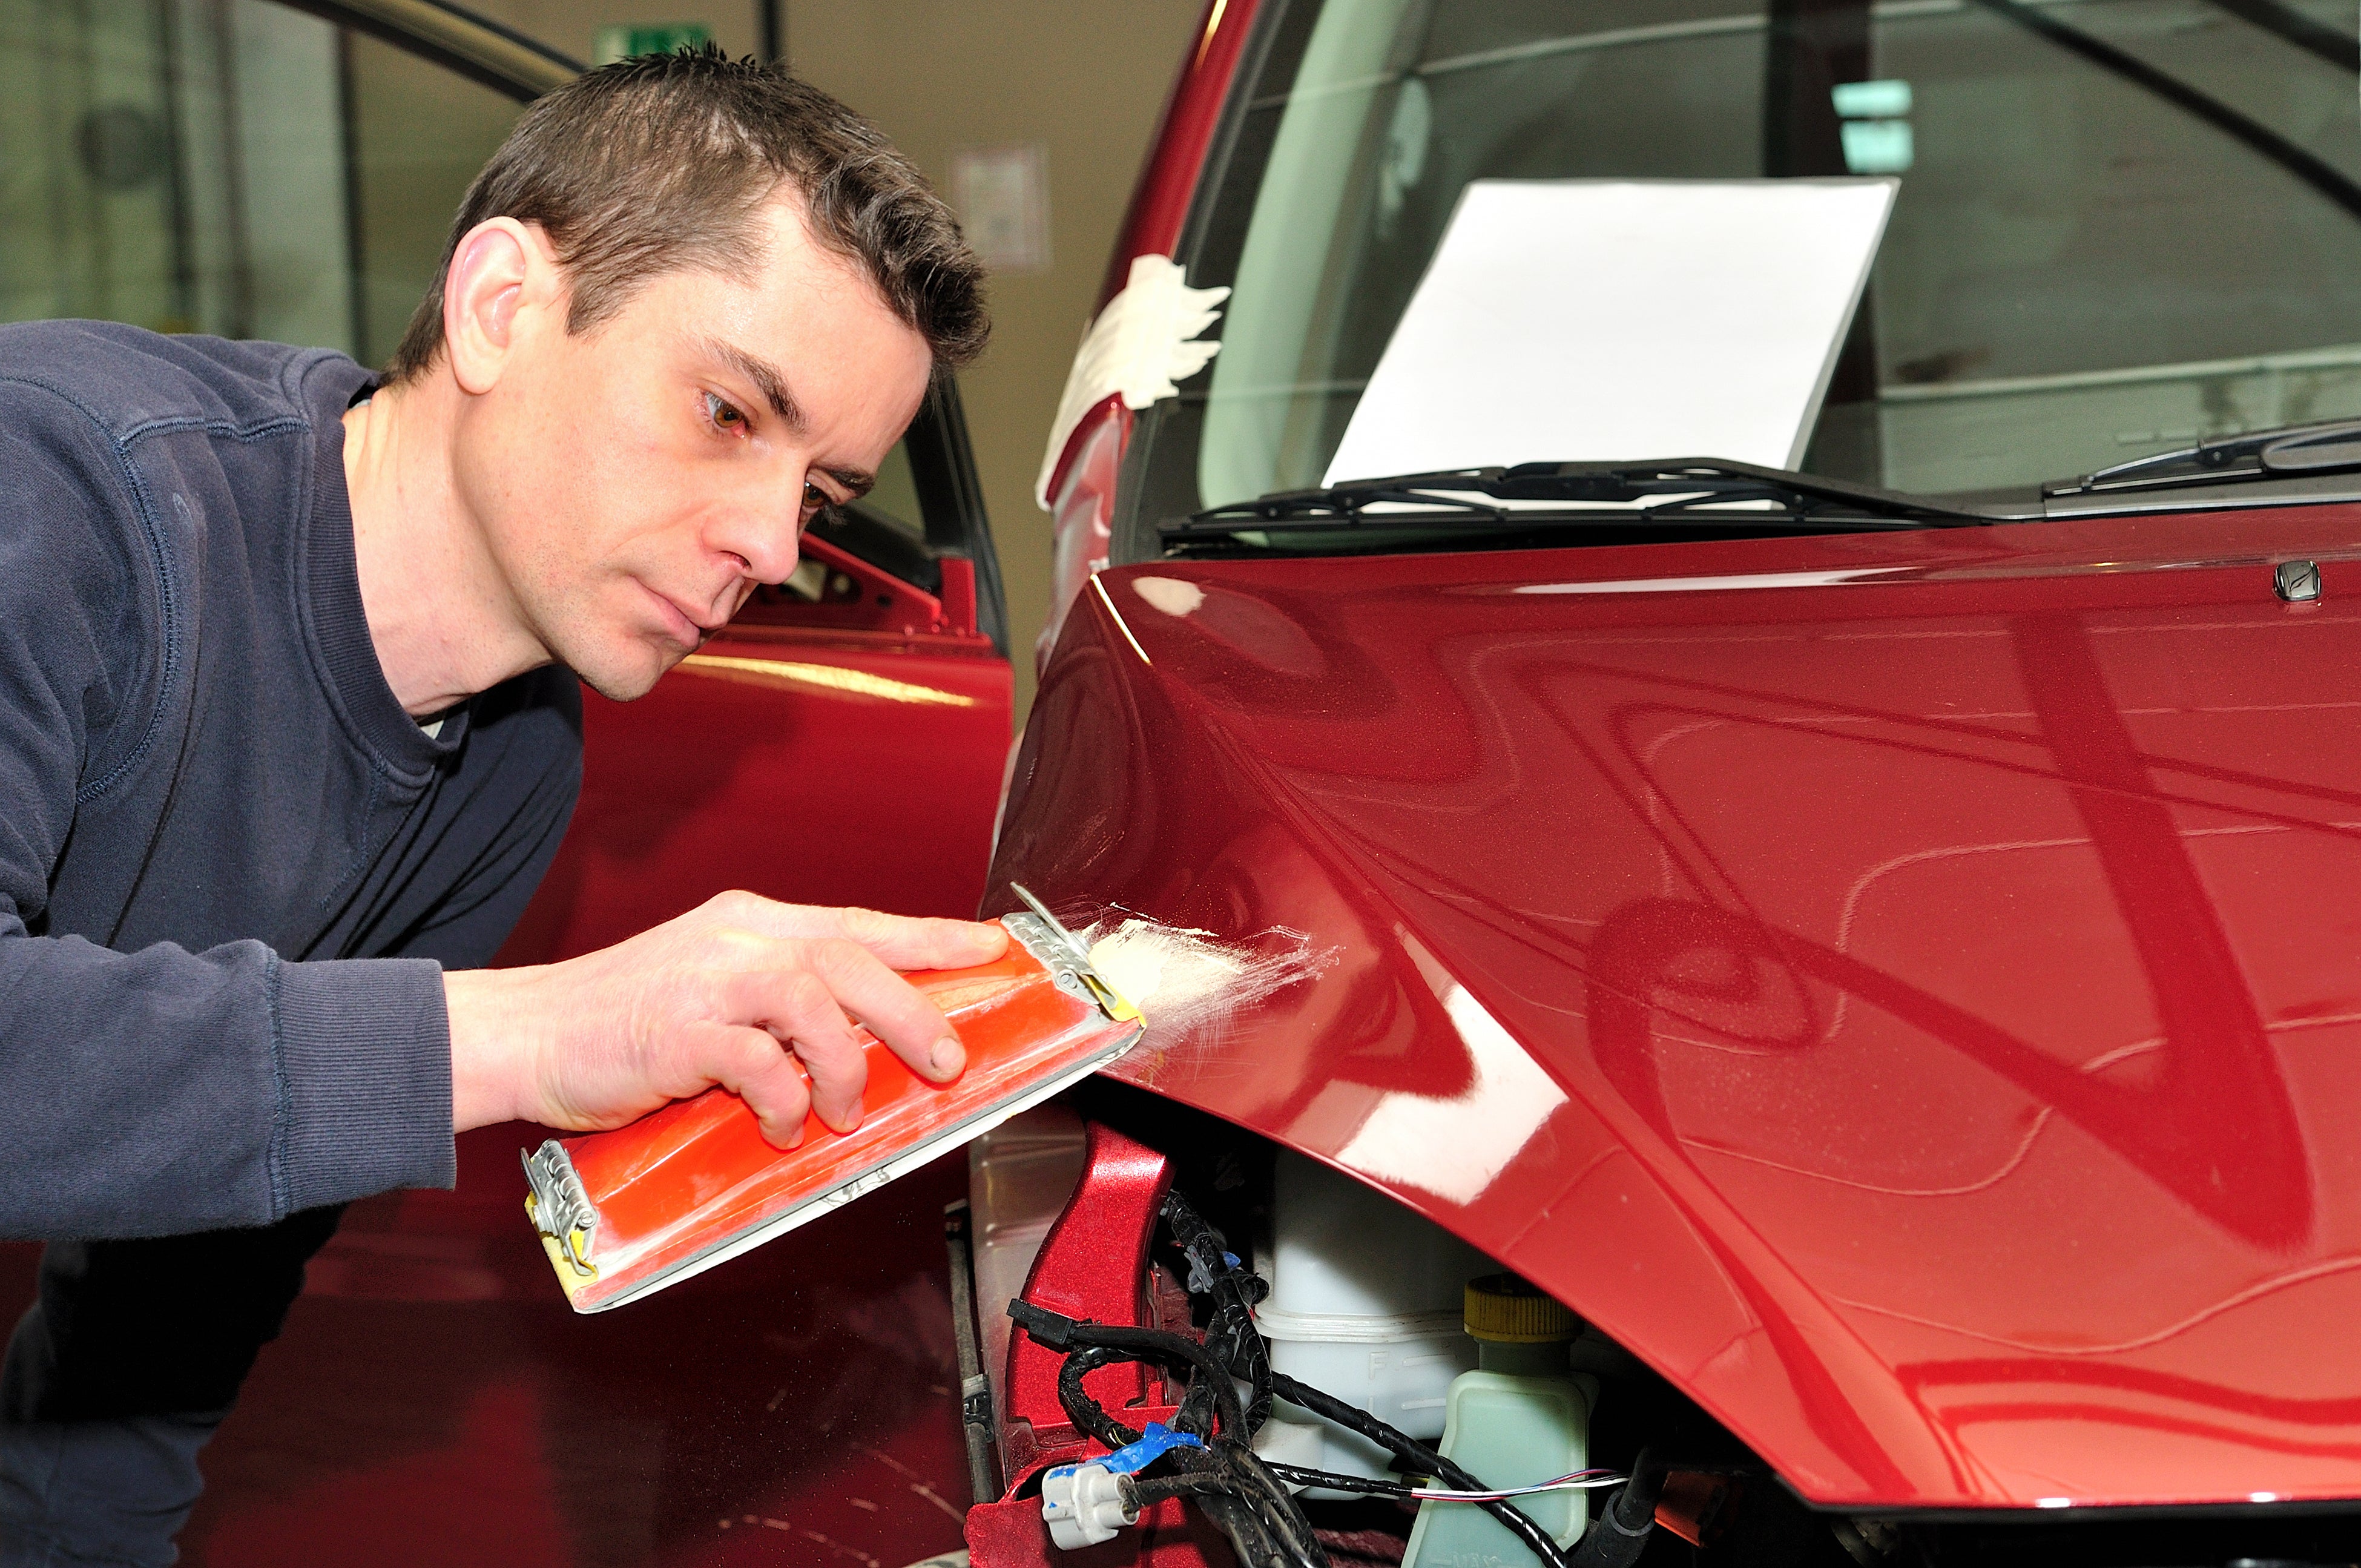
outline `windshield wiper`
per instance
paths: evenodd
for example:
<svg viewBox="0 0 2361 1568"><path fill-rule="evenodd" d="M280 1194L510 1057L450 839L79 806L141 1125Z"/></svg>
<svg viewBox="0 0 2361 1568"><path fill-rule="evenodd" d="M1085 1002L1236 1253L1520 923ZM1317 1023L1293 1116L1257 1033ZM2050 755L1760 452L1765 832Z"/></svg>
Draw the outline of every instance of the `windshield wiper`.
<svg viewBox="0 0 2361 1568"><path fill-rule="evenodd" d="M1537 463L1421 473L1352 481L1326 488L1280 492L1206 510L1159 528L1166 545L1265 531L1294 532L1406 528L1491 532L1592 525L1603 528L1829 532L1983 524L1999 518L1940 506L1922 499L1826 477L1720 459L1685 458L1642 463ZM1493 502L1552 503L1542 507L1498 505Z"/></svg>
<svg viewBox="0 0 2361 1568"><path fill-rule="evenodd" d="M2118 464L2078 478L2051 482L2041 487L2044 497L2050 498L2192 486L2233 480L2291 477L2342 469L2361 468L2361 420L2291 426L2227 437Z"/></svg>

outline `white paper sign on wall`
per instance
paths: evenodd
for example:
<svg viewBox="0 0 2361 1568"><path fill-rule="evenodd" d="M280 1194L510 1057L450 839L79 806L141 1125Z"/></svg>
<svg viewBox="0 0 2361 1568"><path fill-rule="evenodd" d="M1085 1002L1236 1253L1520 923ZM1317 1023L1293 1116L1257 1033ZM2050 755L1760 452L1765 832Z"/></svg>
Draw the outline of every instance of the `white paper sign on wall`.
<svg viewBox="0 0 2361 1568"><path fill-rule="evenodd" d="M955 150L952 159L952 199L969 245L990 271L1001 273L1044 271L1050 267L1048 162L1046 147L1038 143L1012 146L967 148Z"/></svg>

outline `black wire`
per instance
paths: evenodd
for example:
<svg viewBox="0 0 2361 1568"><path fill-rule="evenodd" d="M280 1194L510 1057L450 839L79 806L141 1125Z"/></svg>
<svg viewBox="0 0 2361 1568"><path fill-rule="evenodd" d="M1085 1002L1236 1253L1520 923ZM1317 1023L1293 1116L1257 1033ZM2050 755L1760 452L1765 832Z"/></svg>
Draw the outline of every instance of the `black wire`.
<svg viewBox="0 0 2361 1568"><path fill-rule="evenodd" d="M1229 1538L1247 1568L1330 1568L1325 1551L1280 1474L1313 1484L1392 1496L1409 1494L1324 1473L1267 1464L1247 1444L1268 1413L1273 1393L1378 1443L1407 1465L1460 1491L1487 1491L1484 1483L1444 1456L1366 1411L1272 1370L1251 1310L1268 1288L1227 1255L1221 1233L1206 1223L1177 1191L1164 1204L1163 1215L1191 1264L1190 1293L1212 1297L1215 1310L1202 1341L1166 1331L1074 1321L1035 1309L1038 1323L1010 1308L1034 1336L1073 1348L1060 1368L1060 1401L1080 1430L1114 1450L1140 1440L1082 1388L1082 1376L1098 1367L1131 1361L1187 1367L1191 1376L1173 1424L1205 1445L1175 1449L1165 1455L1178 1473L1129 1485L1141 1502L1189 1496ZM1478 1503L1532 1552L1543 1568L1571 1568L1554 1541L1529 1515L1505 1499ZM1239 1377L1250 1385L1251 1404L1238 1398Z"/></svg>
<svg viewBox="0 0 2361 1568"><path fill-rule="evenodd" d="M1190 1396L1210 1389L1212 1412L1219 1418L1219 1431L1192 1431L1191 1435L1209 1440L1202 1459L1187 1449L1171 1451L1174 1461L1206 1475L1215 1485L1190 1488L1252 1568L1330 1568L1325 1553L1292 1495L1247 1447L1245 1410L1227 1365L1204 1344L1171 1332L1076 1321L1065 1331L1073 1349L1060 1367L1060 1401L1077 1427L1111 1449L1127 1446L1141 1435L1119 1423L1082 1387L1084 1375L1102 1366L1135 1360L1182 1365L1191 1370ZM1225 1500L1235 1502L1235 1508L1218 1506Z"/></svg>
<svg viewBox="0 0 2361 1568"><path fill-rule="evenodd" d="M1178 1497L1196 1497L1227 1491L1233 1484L1226 1476L1209 1472L1193 1472L1146 1480L1134 1480L1133 1493L1143 1506Z"/></svg>
<svg viewBox="0 0 2361 1568"><path fill-rule="evenodd" d="M1244 1441L1249 1431L1245 1410L1228 1367L1200 1342L1172 1332L1077 1321L1066 1332L1075 1345L1131 1352L1129 1359L1185 1365L1202 1376L1191 1379L1191 1394L1201 1384L1212 1389L1213 1409L1220 1417L1220 1431ZM1193 1430L1176 1418L1175 1426L1202 1439L1211 1430Z"/></svg>
<svg viewBox="0 0 2361 1568"><path fill-rule="evenodd" d="M1102 1405L1084 1389L1082 1379L1089 1372L1107 1365L1136 1362L1141 1358L1134 1353L1101 1346L1090 1346L1071 1352L1059 1367L1058 1394L1065 1412L1079 1429L1113 1451L1140 1441L1142 1433L1123 1425L1107 1413Z"/></svg>
<svg viewBox="0 0 2361 1568"><path fill-rule="evenodd" d="M1268 1418L1271 1396L1270 1370L1262 1336L1254 1322L1252 1309L1268 1292L1268 1287L1256 1276L1228 1261L1224 1235L1199 1215L1182 1194L1176 1190L1169 1191L1161 1211L1175 1243L1192 1265L1188 1286L1192 1294L1210 1294L1217 1310L1204 1337L1208 1348L1248 1382L1253 1395L1246 1409L1246 1435L1257 1431Z"/></svg>
<svg viewBox="0 0 2361 1568"><path fill-rule="evenodd" d="M1273 1372L1271 1384L1278 1396L1376 1442L1414 1469L1433 1475L1453 1490L1481 1491L1488 1489L1482 1482L1444 1456L1370 1414L1285 1375ZM1567 1560L1553 1540L1530 1516L1506 1500L1470 1505L1483 1508L1516 1535L1547 1568L1570 1568Z"/></svg>
<svg viewBox="0 0 2361 1568"><path fill-rule="evenodd" d="M1224 1490L1196 1497L1196 1503L1230 1540L1246 1568L1283 1568L1283 1558L1260 1514L1229 1488L1233 1485L1224 1476Z"/></svg>
<svg viewBox="0 0 2361 1568"><path fill-rule="evenodd" d="M1301 1486L1419 1501L1415 1488L1408 1484L1340 1474L1266 1460L1267 1466L1281 1479Z"/></svg>
<svg viewBox="0 0 2361 1568"><path fill-rule="evenodd" d="M1170 1476L1130 1481L1131 1492L1143 1505L1166 1496L1189 1496L1223 1529L1250 1568L1329 1568L1325 1554L1291 1497L1274 1477L1256 1475L1259 1462L1244 1443L1219 1435L1207 1446L1175 1449L1164 1456L1178 1468Z"/></svg>
<svg viewBox="0 0 2361 1568"><path fill-rule="evenodd" d="M1220 1445L1223 1456L1251 1492L1258 1493L1263 1500L1257 1509L1275 1537L1279 1539L1290 1556L1307 1568L1329 1568L1325 1553L1298 1500L1247 1445L1224 1439Z"/></svg>
<svg viewBox="0 0 2361 1568"><path fill-rule="evenodd" d="M1213 1297L1217 1311L1205 1338L1209 1351L1219 1344L1228 1364L1249 1379L1255 1395L1248 1432L1259 1426L1273 1392L1368 1438L1455 1490L1481 1491L1489 1489L1469 1473L1374 1416L1271 1369L1250 1308L1268 1289L1258 1278L1229 1260L1222 1234L1203 1221L1177 1190L1169 1193L1162 1212L1174 1238L1192 1265L1190 1291ZM1544 1568L1569 1568L1566 1558L1548 1534L1530 1516L1505 1499L1479 1504L1532 1552ZM1289 1494L1289 1513L1301 1519L1301 1508ZM1235 1398L1235 1387L1224 1377L1221 1387ZM1191 1381L1191 1395L1197 1393L1202 1379Z"/></svg>

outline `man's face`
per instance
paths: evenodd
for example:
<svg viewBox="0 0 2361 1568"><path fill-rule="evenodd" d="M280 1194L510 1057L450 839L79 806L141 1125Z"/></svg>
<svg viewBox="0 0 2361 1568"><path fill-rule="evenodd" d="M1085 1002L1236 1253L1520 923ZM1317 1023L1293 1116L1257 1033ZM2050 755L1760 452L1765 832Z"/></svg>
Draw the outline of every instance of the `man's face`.
<svg viewBox="0 0 2361 1568"><path fill-rule="evenodd" d="M931 367L926 340L892 313L857 266L814 243L796 198L766 207L767 257L749 277L693 270L663 274L636 289L618 313L581 336L562 331L562 311L518 320L518 339L498 382L463 415L455 449L456 479L529 629L551 654L603 696L633 699L732 617L757 584L781 582L796 566L799 532L820 508L859 496L917 410Z"/></svg>

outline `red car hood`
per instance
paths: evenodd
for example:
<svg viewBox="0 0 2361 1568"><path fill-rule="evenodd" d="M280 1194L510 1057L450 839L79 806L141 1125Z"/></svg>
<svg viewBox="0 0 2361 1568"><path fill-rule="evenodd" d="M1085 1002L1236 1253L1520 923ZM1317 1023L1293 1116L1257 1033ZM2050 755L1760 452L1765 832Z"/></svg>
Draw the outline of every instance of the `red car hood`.
<svg viewBox="0 0 2361 1568"><path fill-rule="evenodd" d="M1323 976L1136 1054L1128 1076L1358 1174L1548 1288L1705 1405L1816 1502L1893 1506L2050 1506L2361 1496L2361 508L2305 509L1712 545L1135 567L1103 575L1071 620L1027 729L995 869L1074 907L1106 901L1239 938L1289 927L1329 954ZM2320 559L2325 598L2297 607L2274 597L2273 560Z"/></svg>

